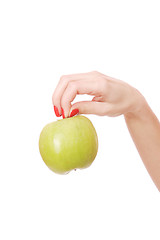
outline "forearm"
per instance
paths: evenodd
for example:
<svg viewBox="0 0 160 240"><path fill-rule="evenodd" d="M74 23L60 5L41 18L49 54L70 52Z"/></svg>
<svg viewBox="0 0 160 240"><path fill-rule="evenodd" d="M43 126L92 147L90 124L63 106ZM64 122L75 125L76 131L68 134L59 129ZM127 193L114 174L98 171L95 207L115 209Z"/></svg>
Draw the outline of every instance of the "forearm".
<svg viewBox="0 0 160 240"><path fill-rule="evenodd" d="M159 121L149 106L145 100L142 109L136 113L128 113L124 115L127 126L129 131L138 151L145 166L147 170L158 189L160 192L160 123Z"/></svg>

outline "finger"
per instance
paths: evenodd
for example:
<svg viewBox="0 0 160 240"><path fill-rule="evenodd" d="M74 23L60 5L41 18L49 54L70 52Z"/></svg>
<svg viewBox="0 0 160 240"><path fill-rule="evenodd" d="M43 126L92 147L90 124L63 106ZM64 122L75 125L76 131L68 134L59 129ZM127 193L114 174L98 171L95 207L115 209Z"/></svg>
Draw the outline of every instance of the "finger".
<svg viewBox="0 0 160 240"><path fill-rule="evenodd" d="M61 99L64 92L67 86L70 81L74 81L79 80L83 81L88 80L94 80L92 79L96 76L95 75L99 74L98 72L94 71L91 72L75 74L65 75L63 75L60 79L58 84L52 96L52 101L53 105L57 107L57 109L60 114L62 113L61 110Z"/></svg>
<svg viewBox="0 0 160 240"><path fill-rule="evenodd" d="M78 109L80 114L93 114L101 116L109 115L107 116L111 115L113 107L112 104L108 103L101 102L87 101L82 101L80 102L74 103L71 108L70 111L70 115L73 111L76 112L75 109Z"/></svg>
<svg viewBox="0 0 160 240"><path fill-rule="evenodd" d="M69 117L69 113L71 108L71 102L73 101L77 94L81 94L96 95L98 91L98 82L96 81L84 81L83 84L81 80L77 81L79 80L75 81L70 81L67 86L62 97L61 101L61 105L64 111L64 113L65 117Z"/></svg>

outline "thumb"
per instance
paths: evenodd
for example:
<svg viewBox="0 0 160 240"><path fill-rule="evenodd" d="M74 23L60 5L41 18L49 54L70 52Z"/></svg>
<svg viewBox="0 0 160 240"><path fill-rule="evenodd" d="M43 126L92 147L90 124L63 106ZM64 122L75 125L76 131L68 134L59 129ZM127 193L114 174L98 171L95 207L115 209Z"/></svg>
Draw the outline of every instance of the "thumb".
<svg viewBox="0 0 160 240"><path fill-rule="evenodd" d="M69 116L71 117L75 115L74 113L77 113L79 109L79 113L82 114L93 114L101 116L108 115L106 114L110 111L111 107L111 104L102 102L88 101L80 101L82 102L77 102L73 104L70 110ZM75 110L76 108L77 110L77 111Z"/></svg>

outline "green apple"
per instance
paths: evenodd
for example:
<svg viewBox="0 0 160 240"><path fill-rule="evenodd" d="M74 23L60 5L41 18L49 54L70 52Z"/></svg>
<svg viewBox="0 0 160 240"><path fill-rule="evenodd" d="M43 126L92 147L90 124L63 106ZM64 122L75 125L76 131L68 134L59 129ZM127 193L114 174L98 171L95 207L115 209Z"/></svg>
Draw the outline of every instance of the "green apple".
<svg viewBox="0 0 160 240"><path fill-rule="evenodd" d="M43 129L40 135L39 142L39 147L40 153L44 162L50 169L56 173L62 174L66 174L74 169L81 169L86 168L90 166L94 160L97 154L98 148L98 140L96 131L93 125L90 120L86 116L78 115L73 117L63 119L47 124Z"/></svg>

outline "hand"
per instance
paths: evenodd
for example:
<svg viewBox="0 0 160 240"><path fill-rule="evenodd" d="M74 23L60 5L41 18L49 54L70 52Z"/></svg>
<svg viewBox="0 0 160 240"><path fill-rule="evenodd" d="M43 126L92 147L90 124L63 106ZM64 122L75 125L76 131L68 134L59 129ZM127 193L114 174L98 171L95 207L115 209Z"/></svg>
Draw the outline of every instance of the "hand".
<svg viewBox="0 0 160 240"><path fill-rule="evenodd" d="M139 91L128 84L124 82L111 77L107 76L96 71L78 74L66 75L62 76L53 94L52 99L56 115L56 116L71 117L77 113L88 114L94 114L104 116L104 115L113 117L132 112L133 113L139 111L140 107L143 102L143 96L139 92ZM92 101L85 101L77 102L72 105L72 102L75 98L77 94L86 94L94 96Z"/></svg>
<svg viewBox="0 0 160 240"><path fill-rule="evenodd" d="M91 114L111 116L118 116L124 114L127 126L136 147L148 171L160 192L160 123L145 99L139 91L128 84L124 82L94 71L94 72L62 76L57 86L53 95L53 103L56 115L57 116L70 117L78 113ZM77 94L85 94L92 95L93 97L92 101L87 101L77 102L72 105L72 102Z"/></svg>

